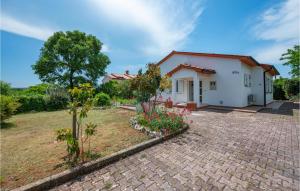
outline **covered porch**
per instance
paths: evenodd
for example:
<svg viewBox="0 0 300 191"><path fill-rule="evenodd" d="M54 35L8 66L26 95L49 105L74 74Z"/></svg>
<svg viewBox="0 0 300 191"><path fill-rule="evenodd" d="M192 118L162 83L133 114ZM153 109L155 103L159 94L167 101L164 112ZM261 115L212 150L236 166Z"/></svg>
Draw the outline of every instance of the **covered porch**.
<svg viewBox="0 0 300 191"><path fill-rule="evenodd" d="M181 64L168 73L172 80L172 93L171 98L173 102L173 106L182 107L186 107L189 105L194 104L196 108L199 108L208 105L203 102L204 91L203 90L203 84L205 80L205 77L212 75L216 73L214 70L210 69L205 69L193 66L186 64Z"/></svg>

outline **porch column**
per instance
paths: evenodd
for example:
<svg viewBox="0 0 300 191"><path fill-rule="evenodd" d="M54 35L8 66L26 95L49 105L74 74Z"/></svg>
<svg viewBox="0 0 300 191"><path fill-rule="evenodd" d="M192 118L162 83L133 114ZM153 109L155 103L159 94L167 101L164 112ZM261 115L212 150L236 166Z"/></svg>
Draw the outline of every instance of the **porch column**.
<svg viewBox="0 0 300 191"><path fill-rule="evenodd" d="M198 108L200 106L199 95L199 79L198 75L195 75L193 78L194 93L194 101L197 105Z"/></svg>
<svg viewBox="0 0 300 191"><path fill-rule="evenodd" d="M176 101L176 99L175 101L176 97L176 79L174 78L172 78L172 95L171 99L173 102L174 105Z"/></svg>

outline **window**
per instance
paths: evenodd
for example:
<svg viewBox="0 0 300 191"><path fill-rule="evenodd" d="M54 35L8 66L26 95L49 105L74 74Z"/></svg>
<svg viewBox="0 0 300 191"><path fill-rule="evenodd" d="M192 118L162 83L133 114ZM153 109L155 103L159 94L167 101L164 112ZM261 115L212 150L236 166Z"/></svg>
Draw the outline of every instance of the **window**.
<svg viewBox="0 0 300 191"><path fill-rule="evenodd" d="M216 81L210 81L210 90L216 90L217 86L216 88Z"/></svg>
<svg viewBox="0 0 300 191"><path fill-rule="evenodd" d="M249 74L244 74L244 86L247 87L251 87L251 75Z"/></svg>
<svg viewBox="0 0 300 191"><path fill-rule="evenodd" d="M267 78L266 76L266 93L272 93L273 91L273 83L272 78Z"/></svg>
<svg viewBox="0 0 300 191"><path fill-rule="evenodd" d="M184 89L184 81L182 80L176 80L176 92L178 93L182 93Z"/></svg>

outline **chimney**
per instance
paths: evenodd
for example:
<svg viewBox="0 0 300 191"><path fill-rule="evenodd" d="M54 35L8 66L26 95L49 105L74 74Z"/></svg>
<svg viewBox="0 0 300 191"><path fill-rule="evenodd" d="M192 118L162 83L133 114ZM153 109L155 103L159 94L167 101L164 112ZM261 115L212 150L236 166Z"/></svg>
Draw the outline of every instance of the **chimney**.
<svg viewBox="0 0 300 191"><path fill-rule="evenodd" d="M129 70L126 70L125 73L127 75L129 75Z"/></svg>

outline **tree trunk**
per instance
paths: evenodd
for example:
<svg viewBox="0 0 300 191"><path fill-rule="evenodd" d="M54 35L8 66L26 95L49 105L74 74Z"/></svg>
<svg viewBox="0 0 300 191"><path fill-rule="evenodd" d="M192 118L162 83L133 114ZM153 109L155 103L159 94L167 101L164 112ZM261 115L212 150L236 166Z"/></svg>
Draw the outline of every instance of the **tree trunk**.
<svg viewBox="0 0 300 191"><path fill-rule="evenodd" d="M77 111L75 111L77 110L73 111L72 116L72 137L77 140L78 140L78 133L76 125L77 127ZM73 89L74 88L73 79L73 73L74 72L70 71L70 89ZM70 99L72 103L74 100L73 96L70 93Z"/></svg>
<svg viewBox="0 0 300 191"><path fill-rule="evenodd" d="M75 111L77 110L73 111L72 118L72 134L73 138L77 140L78 139L77 126L76 128L77 120L77 111Z"/></svg>

